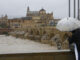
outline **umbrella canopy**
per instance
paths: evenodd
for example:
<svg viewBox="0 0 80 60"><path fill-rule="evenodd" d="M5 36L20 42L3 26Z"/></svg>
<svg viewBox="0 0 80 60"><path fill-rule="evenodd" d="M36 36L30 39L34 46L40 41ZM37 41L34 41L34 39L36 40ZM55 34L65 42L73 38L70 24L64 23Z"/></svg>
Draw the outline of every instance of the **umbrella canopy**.
<svg viewBox="0 0 80 60"><path fill-rule="evenodd" d="M74 18L65 18L61 20L57 23L57 24L56 28L61 31L72 31L76 29L80 28L80 21Z"/></svg>

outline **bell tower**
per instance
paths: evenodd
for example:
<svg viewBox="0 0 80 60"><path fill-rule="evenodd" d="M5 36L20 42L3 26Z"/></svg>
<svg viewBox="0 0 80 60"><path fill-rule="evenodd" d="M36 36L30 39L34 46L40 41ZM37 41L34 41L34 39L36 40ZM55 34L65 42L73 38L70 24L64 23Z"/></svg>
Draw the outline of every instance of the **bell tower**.
<svg viewBox="0 0 80 60"><path fill-rule="evenodd" d="M28 5L27 10L28 13L30 10Z"/></svg>
<svg viewBox="0 0 80 60"><path fill-rule="evenodd" d="M28 16L30 9L28 5L27 9L27 13L26 16Z"/></svg>

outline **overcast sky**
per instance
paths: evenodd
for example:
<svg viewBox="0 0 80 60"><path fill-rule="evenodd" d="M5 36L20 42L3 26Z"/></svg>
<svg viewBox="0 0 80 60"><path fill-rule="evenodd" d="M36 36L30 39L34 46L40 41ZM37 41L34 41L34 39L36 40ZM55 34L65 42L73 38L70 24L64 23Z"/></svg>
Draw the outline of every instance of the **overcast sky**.
<svg viewBox="0 0 80 60"><path fill-rule="evenodd" d="M43 8L48 12L46 13L51 12L53 12L54 16L54 18L59 18L68 17L68 0L0 0L0 16L7 14L9 18L13 18L24 17L26 16L27 8L28 5L30 8L30 10L35 11L37 11L41 9L42 8Z"/></svg>

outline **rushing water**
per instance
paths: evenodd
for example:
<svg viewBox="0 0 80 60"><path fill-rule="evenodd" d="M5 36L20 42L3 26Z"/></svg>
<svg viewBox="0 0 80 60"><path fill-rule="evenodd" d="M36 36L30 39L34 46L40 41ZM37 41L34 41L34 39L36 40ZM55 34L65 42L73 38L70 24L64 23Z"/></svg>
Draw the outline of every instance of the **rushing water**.
<svg viewBox="0 0 80 60"><path fill-rule="evenodd" d="M38 42L35 42L30 40L17 38L10 36L0 35L0 54L11 53L25 53L32 52L36 52L49 51L56 50L56 47L51 46L47 44L42 44Z"/></svg>

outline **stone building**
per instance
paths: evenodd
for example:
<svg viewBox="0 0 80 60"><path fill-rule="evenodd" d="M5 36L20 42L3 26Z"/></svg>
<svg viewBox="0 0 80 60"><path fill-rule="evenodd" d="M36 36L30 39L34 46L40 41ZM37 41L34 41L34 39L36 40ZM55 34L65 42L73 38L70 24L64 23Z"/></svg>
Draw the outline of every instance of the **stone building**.
<svg viewBox="0 0 80 60"><path fill-rule="evenodd" d="M10 27L14 29L21 28L19 29L23 28L27 28L35 25L32 24L34 24L31 17L21 17L23 18L19 18L9 19L8 22Z"/></svg>
<svg viewBox="0 0 80 60"><path fill-rule="evenodd" d="M31 19L38 23L46 23L50 20L51 20L55 19L53 17L53 13L46 13L46 10L44 9L43 8L38 11L31 11L29 7L27 9L27 14L25 15L33 18Z"/></svg>
<svg viewBox="0 0 80 60"><path fill-rule="evenodd" d="M0 18L0 28L8 28L8 22L7 24L8 20L8 16L6 15L1 17Z"/></svg>
<svg viewBox="0 0 80 60"><path fill-rule="evenodd" d="M3 16L2 14L2 17L0 19L0 24L5 23L8 21L8 16L7 15Z"/></svg>
<svg viewBox="0 0 80 60"><path fill-rule="evenodd" d="M5 15L5 16L0 18L0 23L6 23L9 27L13 29L18 28L26 28L29 27L27 28L32 27L39 26L37 27L49 24L50 19L51 20L55 20L54 19L52 11L51 13L46 13L46 10L44 9L43 8L38 11L31 11L29 7L27 7L27 12L25 17L18 18L8 19L7 15Z"/></svg>
<svg viewBox="0 0 80 60"><path fill-rule="evenodd" d="M27 12L25 17L18 18L12 19L10 19L9 18L8 23L11 28L27 28L32 27L39 26L43 25L48 24L49 20L53 20L54 18L53 17L53 13L46 13L46 10L44 9L43 8L38 11L31 11L29 7L27 7Z"/></svg>

